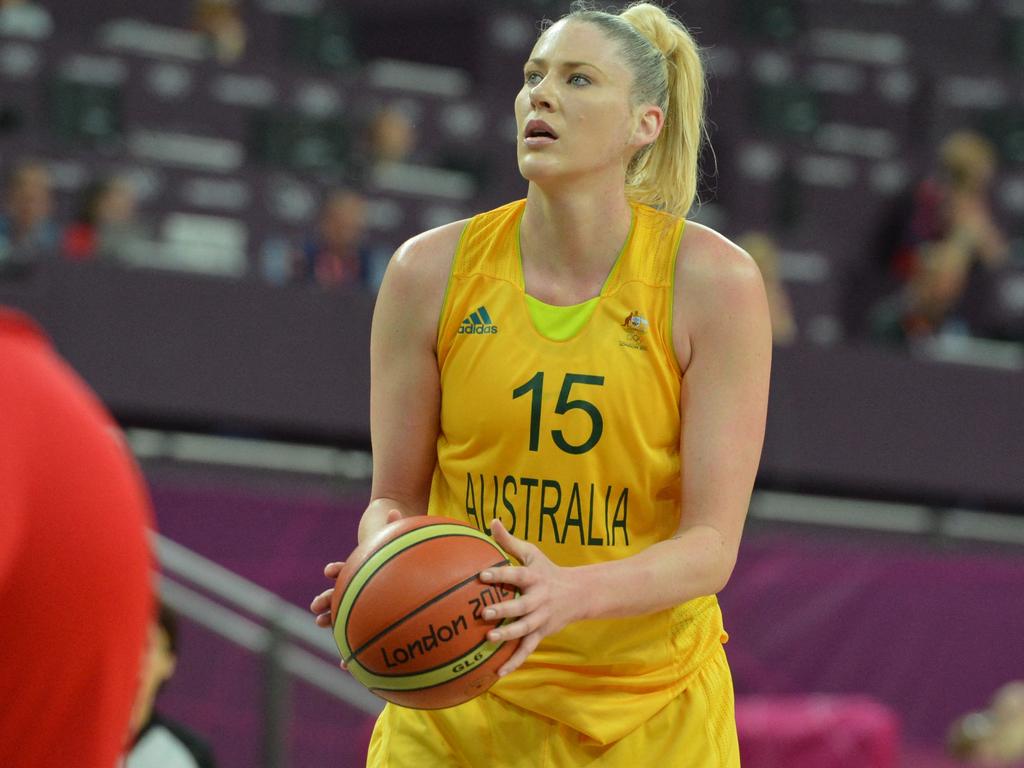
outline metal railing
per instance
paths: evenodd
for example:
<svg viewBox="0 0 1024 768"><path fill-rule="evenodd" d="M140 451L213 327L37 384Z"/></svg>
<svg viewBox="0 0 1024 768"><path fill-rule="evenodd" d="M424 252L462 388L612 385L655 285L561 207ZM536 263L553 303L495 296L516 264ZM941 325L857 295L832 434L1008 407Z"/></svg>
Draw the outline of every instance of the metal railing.
<svg viewBox="0 0 1024 768"><path fill-rule="evenodd" d="M287 768L286 748L292 679L304 681L359 711L369 714L380 713L383 703L338 667L338 652L330 633L314 625L311 614L237 574L159 534L154 534L156 550L163 571L159 585L162 600L184 617L240 647L263 658L263 765L267 768Z"/></svg>

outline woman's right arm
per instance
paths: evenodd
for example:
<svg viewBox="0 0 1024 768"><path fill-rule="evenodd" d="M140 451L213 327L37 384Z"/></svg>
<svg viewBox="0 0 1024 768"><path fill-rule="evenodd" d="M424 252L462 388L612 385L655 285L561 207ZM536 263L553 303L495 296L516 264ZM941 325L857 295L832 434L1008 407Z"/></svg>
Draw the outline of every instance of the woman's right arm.
<svg viewBox="0 0 1024 768"><path fill-rule="evenodd" d="M432 477L436 461L436 445L439 429L441 391L436 349L438 324L454 254L465 222L456 222L414 237L398 249L387 268L376 302L370 338L370 362L371 378L370 413L373 474L370 502L359 521L358 538L360 542L399 517L426 514ZM321 625L328 626L331 588L315 597L310 607ZM329 580L337 579L343 563L331 562L323 570Z"/></svg>
<svg viewBox="0 0 1024 768"><path fill-rule="evenodd" d="M435 462L440 413L440 384L436 350L438 324L453 256L464 222L456 222L411 239L396 252L385 274L375 308L370 341L370 364L371 376L370 415L373 468L371 499L359 525L359 541L382 526L392 509L406 516L425 514Z"/></svg>

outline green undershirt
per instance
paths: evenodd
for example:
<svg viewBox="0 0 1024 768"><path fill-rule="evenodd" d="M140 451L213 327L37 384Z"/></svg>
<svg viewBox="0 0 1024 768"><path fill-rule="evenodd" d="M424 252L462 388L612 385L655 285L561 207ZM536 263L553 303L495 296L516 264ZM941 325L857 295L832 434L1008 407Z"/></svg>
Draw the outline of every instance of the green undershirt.
<svg viewBox="0 0 1024 768"><path fill-rule="evenodd" d="M601 297L596 296L582 303L565 306L547 304L525 293L528 311L535 327L541 335L553 341L565 341L575 336L588 321Z"/></svg>

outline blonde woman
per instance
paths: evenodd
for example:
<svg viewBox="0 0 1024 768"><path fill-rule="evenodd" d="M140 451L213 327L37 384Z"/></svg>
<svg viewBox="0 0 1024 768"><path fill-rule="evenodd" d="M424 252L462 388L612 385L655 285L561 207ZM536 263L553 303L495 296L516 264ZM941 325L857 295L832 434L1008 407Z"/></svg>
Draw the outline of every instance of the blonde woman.
<svg viewBox="0 0 1024 768"><path fill-rule="evenodd" d="M770 320L760 271L743 251L713 231L684 219L695 197L705 84L698 51L686 28L656 5L636 4L615 15L579 7L544 29L530 54L515 105L519 170L530 183L526 199L423 234L398 249L378 298L371 340L371 427L375 466L371 501L360 523L360 539L401 515L453 515L490 532L522 565L484 572L484 580L517 585L521 598L489 609L491 617L516 619L491 633L494 640L521 639L491 691L451 710L421 711L387 705L375 730L368 760L371 766L738 766L731 680L723 648L726 637L716 597L733 570L763 441L771 350ZM329 590L311 604L320 624L328 625ZM333 579L341 565L333 562L324 571Z"/></svg>

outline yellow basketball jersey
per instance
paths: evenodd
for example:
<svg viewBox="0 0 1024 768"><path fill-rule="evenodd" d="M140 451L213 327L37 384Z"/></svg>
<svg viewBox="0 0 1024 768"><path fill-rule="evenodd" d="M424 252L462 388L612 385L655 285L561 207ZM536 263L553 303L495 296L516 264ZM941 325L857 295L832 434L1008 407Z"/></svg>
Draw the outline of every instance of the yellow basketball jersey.
<svg viewBox="0 0 1024 768"><path fill-rule="evenodd" d="M515 202L469 220L457 249L440 320L437 349L443 395L437 464L431 490L429 513L462 519L485 531L495 516L516 536L536 544L555 564L575 566L627 557L673 535L680 520L680 371L672 344L673 277L684 221L642 205L634 205L631 232L597 299L580 308L592 314L568 339L537 327L525 293L518 231L526 201ZM604 744L619 739L667 704L726 639L716 598L709 596L638 618L580 621L545 639L521 668L494 686L492 692L514 704L563 723Z"/></svg>

